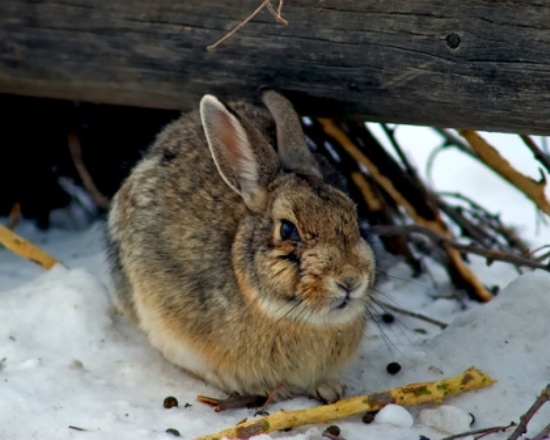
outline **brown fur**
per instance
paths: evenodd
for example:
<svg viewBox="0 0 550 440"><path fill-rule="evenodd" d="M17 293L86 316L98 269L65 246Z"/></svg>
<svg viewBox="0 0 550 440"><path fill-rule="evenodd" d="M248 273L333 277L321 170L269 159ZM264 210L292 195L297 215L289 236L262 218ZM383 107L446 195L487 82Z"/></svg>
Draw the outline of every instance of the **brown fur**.
<svg viewBox="0 0 550 440"><path fill-rule="evenodd" d="M287 126L289 102L273 92L266 92L264 98L273 116L265 109L241 103L225 106L213 99L203 99L202 114L194 112L169 125L158 137L150 152L136 167L114 198L109 220L109 232L115 302L120 311L143 328L153 344L171 361L227 391L245 394L266 394L278 388L283 396L299 393L308 393L330 401L340 397L343 387L336 381L336 374L355 352L361 339L366 321L366 310L376 267L371 249L360 236L354 204L346 195L321 180L318 166L305 145L301 131L284 136L285 146L277 145L281 158L274 152L276 119L279 144ZM302 241L294 244L280 238L279 231L283 218L297 226ZM336 283L357 286L348 305ZM251 147L241 149L240 127ZM289 169L290 157L300 161L295 170ZM296 131L297 116L291 112L292 131Z"/></svg>

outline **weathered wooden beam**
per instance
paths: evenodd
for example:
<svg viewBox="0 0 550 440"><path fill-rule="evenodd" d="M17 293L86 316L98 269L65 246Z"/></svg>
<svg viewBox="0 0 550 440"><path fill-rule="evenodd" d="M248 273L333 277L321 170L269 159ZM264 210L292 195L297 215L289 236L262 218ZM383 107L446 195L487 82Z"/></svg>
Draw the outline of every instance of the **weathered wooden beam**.
<svg viewBox="0 0 550 440"><path fill-rule="evenodd" d="M213 93L228 97L252 94L262 84L288 91L301 111L318 116L357 115L373 120L529 133L550 134L550 2L543 0L287 0L282 14L290 23L285 28L265 10L233 37L211 53L204 49L229 31L260 4L259 0L0 0L0 92L162 108L194 108L203 93Z"/></svg>

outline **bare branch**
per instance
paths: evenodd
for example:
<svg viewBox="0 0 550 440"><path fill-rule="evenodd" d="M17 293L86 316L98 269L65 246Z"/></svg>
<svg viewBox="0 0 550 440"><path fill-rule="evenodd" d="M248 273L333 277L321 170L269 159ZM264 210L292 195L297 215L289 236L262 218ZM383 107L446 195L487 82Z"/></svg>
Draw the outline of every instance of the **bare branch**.
<svg viewBox="0 0 550 440"><path fill-rule="evenodd" d="M68 143L70 154L76 169L82 181L82 183L92 198L92 199L97 206L105 210L109 208L110 202L109 198L104 195L99 191L94 182L83 161L80 141L76 135L72 133L68 133Z"/></svg>
<svg viewBox="0 0 550 440"><path fill-rule="evenodd" d="M544 404L550 400L550 382L541 392L539 396L533 404L527 411L527 412L520 417L520 422L517 427L514 431L508 438L508 440L516 440L520 438L523 434L527 432L527 426L529 422L535 414Z"/></svg>
<svg viewBox="0 0 550 440"><path fill-rule="evenodd" d="M445 140L445 146L454 146L462 152L466 154L470 157L475 160L480 161L480 158L470 146L470 145L449 130L434 128L435 131L442 136Z"/></svg>
<svg viewBox="0 0 550 440"><path fill-rule="evenodd" d="M549 174L550 172L550 157L540 148L538 146L529 136L525 135L519 135L523 141L527 146L533 153L536 160L540 162L544 167Z"/></svg>
<svg viewBox="0 0 550 440"><path fill-rule="evenodd" d="M548 440L550 437L550 422L541 432L531 439L534 440Z"/></svg>
<svg viewBox="0 0 550 440"><path fill-rule="evenodd" d="M486 258L489 265L495 261L500 261L509 263L520 266L550 271L549 266L520 255L517 255L499 250L488 249L472 244L467 245L459 243L428 228L417 224L396 226L372 226L372 232L382 235L407 234L419 233L429 238L436 243L449 246L460 252L475 254Z"/></svg>
<svg viewBox="0 0 550 440"><path fill-rule="evenodd" d="M387 124L381 124L384 131L389 140L404 166L407 171L407 173L413 177L418 181L420 180L417 174L415 169L412 165L397 141L395 134L395 129L388 128Z"/></svg>
<svg viewBox="0 0 550 440"><path fill-rule="evenodd" d="M268 10L271 14L272 14L276 21L281 24L286 26L288 25L288 21L281 16L281 12L283 4L283 0L279 0L279 5L277 11L275 11L269 0L266 5Z"/></svg>
<svg viewBox="0 0 550 440"><path fill-rule="evenodd" d="M499 426L474 430L449 436L440 440L454 440L474 435L481 434L481 436L475 438L477 439L490 434L501 432L503 432L512 427L516 426L516 422L513 422L508 425L504 426Z"/></svg>
<svg viewBox="0 0 550 440"><path fill-rule="evenodd" d="M288 21L281 16L281 12L283 4L283 0L279 0L279 6L276 12L271 4L270 0L264 0L256 10L255 10L242 21L234 28L230 31L223 37L211 45L207 46L206 50L210 51L216 48L222 43L230 38L261 12L265 7L272 14L277 22L284 25L288 25Z"/></svg>

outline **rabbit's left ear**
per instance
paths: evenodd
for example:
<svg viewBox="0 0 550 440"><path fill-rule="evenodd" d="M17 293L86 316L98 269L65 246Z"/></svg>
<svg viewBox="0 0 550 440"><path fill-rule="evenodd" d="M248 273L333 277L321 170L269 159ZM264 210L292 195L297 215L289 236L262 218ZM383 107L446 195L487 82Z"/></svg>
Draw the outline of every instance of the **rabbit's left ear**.
<svg viewBox="0 0 550 440"><path fill-rule="evenodd" d="M207 141L214 161L221 176L227 184L231 188L241 196L248 208L255 212L259 212L265 209L267 201L267 186L278 174L280 167L279 159L276 153L263 136L259 135L256 129L250 126L245 127L236 115L218 99L211 95L205 95L200 102L200 114Z"/></svg>

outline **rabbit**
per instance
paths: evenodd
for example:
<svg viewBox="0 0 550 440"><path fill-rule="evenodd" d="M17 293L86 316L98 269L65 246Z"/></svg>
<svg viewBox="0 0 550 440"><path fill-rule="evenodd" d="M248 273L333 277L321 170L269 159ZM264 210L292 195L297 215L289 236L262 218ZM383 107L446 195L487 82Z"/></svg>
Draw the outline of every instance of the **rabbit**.
<svg viewBox="0 0 550 440"><path fill-rule="evenodd" d="M299 118L290 102L279 93L269 89L262 93L263 107L243 102L226 103L211 95L203 96L198 110L181 117L163 130L113 198L107 224L114 302L117 310L139 326L158 350L172 363L230 394L287 397L307 395L329 403L341 398L345 390L338 373L357 351L367 323L367 311L376 277L377 264L372 245L361 235L355 205L345 193L323 180L322 170L307 146Z"/></svg>

